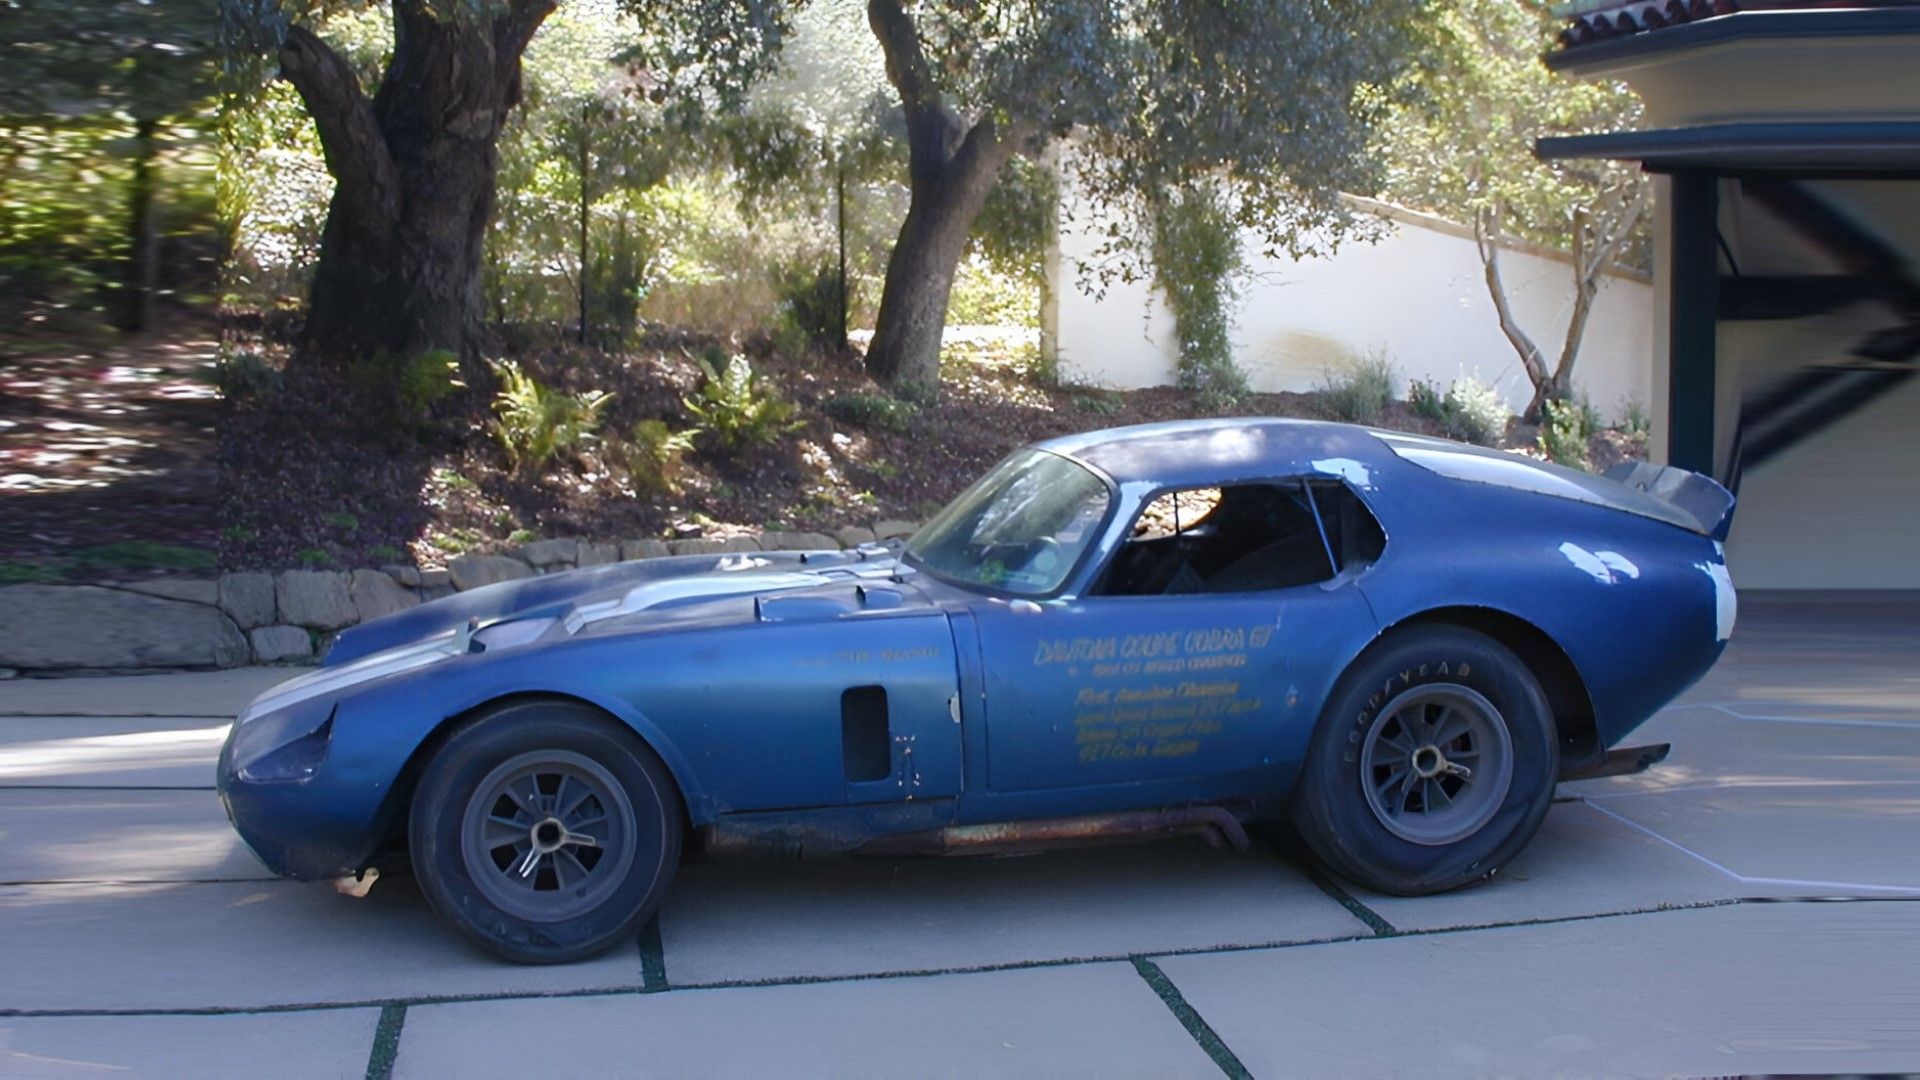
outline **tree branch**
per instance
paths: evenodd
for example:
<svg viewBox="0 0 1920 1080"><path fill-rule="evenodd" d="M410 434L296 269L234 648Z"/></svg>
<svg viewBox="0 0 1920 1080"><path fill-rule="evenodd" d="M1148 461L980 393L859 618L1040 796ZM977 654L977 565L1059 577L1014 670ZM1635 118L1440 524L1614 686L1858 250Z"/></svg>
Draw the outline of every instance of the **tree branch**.
<svg viewBox="0 0 1920 1080"><path fill-rule="evenodd" d="M280 48L281 75L295 87L315 122L329 171L336 180L339 196L352 206L351 220L384 230L398 220L399 188L394 164L370 103L346 61L326 43L302 26L290 28Z"/></svg>
<svg viewBox="0 0 1920 1080"><path fill-rule="evenodd" d="M1597 293L1601 277L1633 230L1647 206L1647 187L1643 184L1632 184L1611 194L1599 212L1576 222L1576 272L1574 306L1553 379L1555 389L1563 391L1570 386L1571 371L1578 354Z"/></svg>
<svg viewBox="0 0 1920 1080"><path fill-rule="evenodd" d="M514 0L508 11L495 20L495 44L496 62L501 66L500 77L517 84L520 60L532 38L544 21L556 8L556 0ZM512 96L517 98L517 90Z"/></svg>
<svg viewBox="0 0 1920 1080"><path fill-rule="evenodd" d="M936 182L969 134L958 116L944 102L931 76L930 67L911 18L897 0L868 0L869 25L882 48L888 77L901 98L909 135L909 169L915 183Z"/></svg>
<svg viewBox="0 0 1920 1080"><path fill-rule="evenodd" d="M1485 281L1495 309L1501 331L1518 354L1525 370L1536 391L1535 398L1536 404L1546 388L1549 376L1544 358L1537 346L1519 325L1510 307L1498 267L1498 211L1486 210L1476 215L1474 229L1475 239L1483 265Z"/></svg>

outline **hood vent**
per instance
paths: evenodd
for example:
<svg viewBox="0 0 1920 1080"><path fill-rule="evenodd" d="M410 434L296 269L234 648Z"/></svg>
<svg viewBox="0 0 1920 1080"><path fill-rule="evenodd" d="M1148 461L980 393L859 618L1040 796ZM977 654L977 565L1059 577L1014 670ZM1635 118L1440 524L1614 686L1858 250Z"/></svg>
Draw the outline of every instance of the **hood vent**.
<svg viewBox="0 0 1920 1080"><path fill-rule="evenodd" d="M906 598L895 589L874 585L859 585L829 592L810 591L797 594L761 594L754 598L754 617L759 622L817 621L835 619L870 611L894 610L903 606Z"/></svg>

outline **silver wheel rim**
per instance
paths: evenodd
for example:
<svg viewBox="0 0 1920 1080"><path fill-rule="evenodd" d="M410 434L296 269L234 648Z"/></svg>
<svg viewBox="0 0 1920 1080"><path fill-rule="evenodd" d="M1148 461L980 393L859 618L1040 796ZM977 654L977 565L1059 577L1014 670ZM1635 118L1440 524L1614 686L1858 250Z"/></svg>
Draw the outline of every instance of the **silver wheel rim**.
<svg viewBox="0 0 1920 1080"><path fill-rule="evenodd" d="M1469 688L1453 684L1433 684L1409 688L1386 703L1376 714L1363 739L1359 765L1361 785L1375 819L1396 837L1424 846L1443 846L1471 837L1501 808L1511 784L1514 764L1511 737L1499 712L1484 696Z"/></svg>
<svg viewBox="0 0 1920 1080"><path fill-rule="evenodd" d="M597 908L625 879L633 862L636 832L633 809L624 788L603 766L583 755L558 749L520 753L492 770L478 784L464 811L461 828L462 853L468 875L486 899L507 913L530 921L553 922L575 917Z"/></svg>

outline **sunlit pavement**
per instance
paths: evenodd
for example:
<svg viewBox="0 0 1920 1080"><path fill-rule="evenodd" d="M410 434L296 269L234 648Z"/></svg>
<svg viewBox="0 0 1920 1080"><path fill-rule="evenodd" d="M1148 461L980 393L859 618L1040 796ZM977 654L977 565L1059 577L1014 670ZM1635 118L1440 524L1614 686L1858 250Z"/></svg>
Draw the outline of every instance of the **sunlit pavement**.
<svg viewBox="0 0 1920 1080"><path fill-rule="evenodd" d="M383 879L363 901L271 878L230 833L212 789L211 767L230 714L287 670L0 684L0 1076L544 1076L585 1075L1482 1075L1887 1072L1920 1068L1920 598L1748 598L1734 645L1717 670L1633 739L1675 743L1670 761L1643 776L1568 784L1531 849L1494 883L1458 895L1406 900L1342 888L1267 846L1245 855L1174 844L995 860L699 863L685 867L663 916L630 948L569 968L522 968L492 962L438 927L403 874Z"/></svg>

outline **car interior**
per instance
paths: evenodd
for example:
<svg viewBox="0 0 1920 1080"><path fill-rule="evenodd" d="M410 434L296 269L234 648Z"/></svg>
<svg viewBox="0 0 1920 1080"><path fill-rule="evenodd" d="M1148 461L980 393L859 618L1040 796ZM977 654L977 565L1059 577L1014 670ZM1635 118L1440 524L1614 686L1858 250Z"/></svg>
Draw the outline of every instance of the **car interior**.
<svg viewBox="0 0 1920 1080"><path fill-rule="evenodd" d="M1110 596L1134 596L1265 591L1315 583L1377 560L1384 540L1377 523L1352 491L1338 481L1304 480L1166 492L1144 507L1130 538L1114 559L1095 594Z"/></svg>

